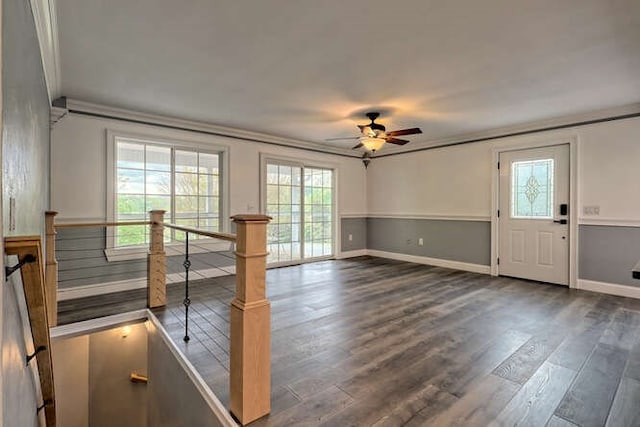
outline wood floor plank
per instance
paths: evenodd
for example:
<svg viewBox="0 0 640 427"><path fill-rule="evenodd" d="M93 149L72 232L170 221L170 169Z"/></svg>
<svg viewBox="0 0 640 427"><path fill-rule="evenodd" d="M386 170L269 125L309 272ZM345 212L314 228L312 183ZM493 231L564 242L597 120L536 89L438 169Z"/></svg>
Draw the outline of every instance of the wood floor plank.
<svg viewBox="0 0 640 427"><path fill-rule="evenodd" d="M452 405L459 399L454 396L443 391L432 385L429 385L424 388L409 396L390 410L387 414L383 416L372 425L374 427L386 427L403 426L408 425L412 422L416 425L426 425L430 419L432 419ZM415 424L420 420L421 424Z"/></svg>
<svg viewBox="0 0 640 427"><path fill-rule="evenodd" d="M640 374L640 303L632 300L519 280L371 257L360 257L267 270L267 292L272 308L272 413L251 426L323 425L328 426L415 426L544 424L551 411L549 426L595 425L595 421L623 424L633 417L633 403ZM233 275L191 282L190 343L184 343L184 283L167 286L168 307L153 309L176 346L184 352L219 399L227 406L229 393L229 305L236 289ZM146 306L145 289L60 303L60 324ZM568 386L570 371L579 371Z"/></svg>
<svg viewBox="0 0 640 427"><path fill-rule="evenodd" d="M557 416L554 415L549 421L546 425L546 427L578 427L574 424Z"/></svg>
<svg viewBox="0 0 640 427"><path fill-rule="evenodd" d="M523 386L509 403L497 417L496 421L499 425L510 426L544 426L553 415L556 408L566 392L577 372L566 368L546 362L538 370Z"/></svg>
<svg viewBox="0 0 640 427"><path fill-rule="evenodd" d="M353 398L337 387L333 386L320 393L312 400L302 402L276 414L268 417L255 423L256 427L268 422L267 425L298 426L314 426L319 424L325 419L353 402Z"/></svg>
<svg viewBox="0 0 640 427"><path fill-rule="evenodd" d="M473 389L429 423L434 426L445 426L484 427L490 424L519 390L521 385L495 375L489 375Z"/></svg>
<svg viewBox="0 0 640 427"><path fill-rule="evenodd" d="M524 384L542 364L564 339L565 335L564 331L556 329L549 329L531 338L510 357L494 370L494 374L515 382L520 384Z"/></svg>
<svg viewBox="0 0 640 427"><path fill-rule="evenodd" d="M556 410L555 414L580 426L591 427L603 426L606 420L628 357L628 351L620 348L600 343L594 350Z"/></svg>
<svg viewBox="0 0 640 427"><path fill-rule="evenodd" d="M617 392L607 421L606 426L611 427L635 427L640 426L640 381L629 378L623 378Z"/></svg>

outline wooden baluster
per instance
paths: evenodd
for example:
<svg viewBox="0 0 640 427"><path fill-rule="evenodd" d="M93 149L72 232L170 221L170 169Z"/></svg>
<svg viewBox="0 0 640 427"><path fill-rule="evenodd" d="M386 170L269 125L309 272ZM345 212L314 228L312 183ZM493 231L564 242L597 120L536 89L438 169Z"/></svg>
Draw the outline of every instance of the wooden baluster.
<svg viewBox="0 0 640 427"><path fill-rule="evenodd" d="M150 244L148 258L148 308L166 306L166 257L164 249L164 215L166 211L162 210L152 210L150 213Z"/></svg>
<svg viewBox="0 0 640 427"><path fill-rule="evenodd" d="M266 271L266 228L271 218L264 215L238 215L231 217L237 226L236 257L236 295L231 304L230 345L230 411L244 425L270 413L271 374L270 369L270 304L266 297L265 281Z"/></svg>
<svg viewBox="0 0 640 427"><path fill-rule="evenodd" d="M56 234L54 222L55 222L55 216L59 213L54 211L45 211L45 224L46 242L45 249L46 253L45 276L45 293L49 326L57 326L57 298L58 276L58 263L56 259L55 249L55 238Z"/></svg>

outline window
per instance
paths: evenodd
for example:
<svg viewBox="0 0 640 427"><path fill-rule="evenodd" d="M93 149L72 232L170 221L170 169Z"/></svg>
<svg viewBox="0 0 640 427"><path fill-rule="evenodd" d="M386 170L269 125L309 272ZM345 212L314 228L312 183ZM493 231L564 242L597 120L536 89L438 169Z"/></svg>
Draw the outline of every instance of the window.
<svg viewBox="0 0 640 427"><path fill-rule="evenodd" d="M124 221L147 220L149 210L166 210L165 221L185 226L213 231L221 231L222 217L221 184L221 164L222 152L186 147L158 142L115 136L113 154L114 172L112 216L115 221ZM129 226L118 228L117 234L109 247L118 247L148 244L148 230L146 226ZM182 239L184 233L166 228L165 241Z"/></svg>
<svg viewBox="0 0 640 427"><path fill-rule="evenodd" d="M267 241L269 254L268 261L272 263L288 263L307 259L333 256L334 176L334 170L327 168L311 167L278 160L266 160L265 199L266 214L273 218L267 229Z"/></svg>

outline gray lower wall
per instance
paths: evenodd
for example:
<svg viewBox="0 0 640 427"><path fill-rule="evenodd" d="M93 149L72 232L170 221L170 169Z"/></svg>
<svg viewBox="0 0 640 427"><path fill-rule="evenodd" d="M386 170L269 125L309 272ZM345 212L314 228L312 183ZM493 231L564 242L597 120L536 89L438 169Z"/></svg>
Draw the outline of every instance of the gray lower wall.
<svg viewBox="0 0 640 427"><path fill-rule="evenodd" d="M57 425L67 427L85 427L89 425L89 334L76 337L61 339L53 339L51 343L55 386Z"/></svg>
<svg viewBox="0 0 640 427"><path fill-rule="evenodd" d="M149 358L149 365L148 402L149 426L160 427L190 427L194 426L205 427L219 427L220 423L198 390L164 342L158 330L151 324L149 328L148 343L149 354L154 356Z"/></svg>
<svg viewBox="0 0 640 427"><path fill-rule="evenodd" d="M91 334L89 341L89 425L93 427L107 427L118 426L145 427L149 425L147 419L148 395L147 386L142 383L132 383L129 379L130 373L135 372L141 375L147 375L148 370L147 331L144 323L130 325L131 332L126 338L122 337L121 328L112 329L102 332Z"/></svg>
<svg viewBox="0 0 640 427"><path fill-rule="evenodd" d="M345 252L348 251L367 249L367 217L358 217L356 218L341 218L341 251ZM351 235L351 240L348 239Z"/></svg>
<svg viewBox="0 0 640 427"><path fill-rule="evenodd" d="M2 157L2 217L4 235L43 235L44 212L48 207L49 183L49 104L34 21L29 0L3 0L2 5ZM24 322L25 308L20 302L23 295L21 280L17 274L12 276L9 283L2 283L0 303L0 322L2 329L2 357L0 370L2 415L1 425L8 427L27 427L37 425L36 408L39 404L36 397L32 366L25 366L24 358L30 344L30 333ZM11 198L15 199L15 229L10 229L9 208Z"/></svg>
<svg viewBox="0 0 640 427"><path fill-rule="evenodd" d="M382 218L367 218L366 237L367 249L442 259L482 265L490 265L491 245L491 223L487 221L471 221L449 220ZM418 238L423 238L424 242L423 247L418 245Z"/></svg>
<svg viewBox="0 0 640 427"><path fill-rule="evenodd" d="M146 258L130 260L109 262L104 253L107 232L114 233L113 229L107 230L102 227L88 228L59 229L56 240L56 256L58 260L59 276L59 289L67 289L79 286L133 279L147 277L147 262ZM223 268L235 265L235 257L232 252L222 252L218 253L193 253L190 257L192 271L204 270L219 267ZM167 258L167 273L173 273L184 272L183 262L185 256L172 256ZM146 248L140 248L140 251L145 252ZM195 246L190 246L193 251Z"/></svg>
<svg viewBox="0 0 640 427"><path fill-rule="evenodd" d="M640 227L599 226L589 225L579 225L579 278L596 281L640 287L640 281L632 279L631 271L640 258Z"/></svg>

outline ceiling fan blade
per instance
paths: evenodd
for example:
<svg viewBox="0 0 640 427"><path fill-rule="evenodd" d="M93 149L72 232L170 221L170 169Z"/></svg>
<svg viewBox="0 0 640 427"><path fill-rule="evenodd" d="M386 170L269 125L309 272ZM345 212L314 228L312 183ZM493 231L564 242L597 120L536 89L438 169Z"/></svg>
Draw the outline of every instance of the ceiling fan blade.
<svg viewBox="0 0 640 427"><path fill-rule="evenodd" d="M393 137L397 136L410 135L423 133L422 132L420 128L411 128L409 129L399 130L395 131L387 132L387 135Z"/></svg>
<svg viewBox="0 0 640 427"><path fill-rule="evenodd" d="M411 141L400 139L395 138L391 137L389 137L384 140L388 143L390 143L398 145L404 145Z"/></svg>
<svg viewBox="0 0 640 427"><path fill-rule="evenodd" d="M363 144L361 143L360 143L355 146L351 148L353 149L357 149L363 146Z"/></svg>
<svg viewBox="0 0 640 427"><path fill-rule="evenodd" d="M357 139L361 137L357 136L354 136L356 137L349 137L333 138L325 139L325 141L329 142L334 141L351 140Z"/></svg>

